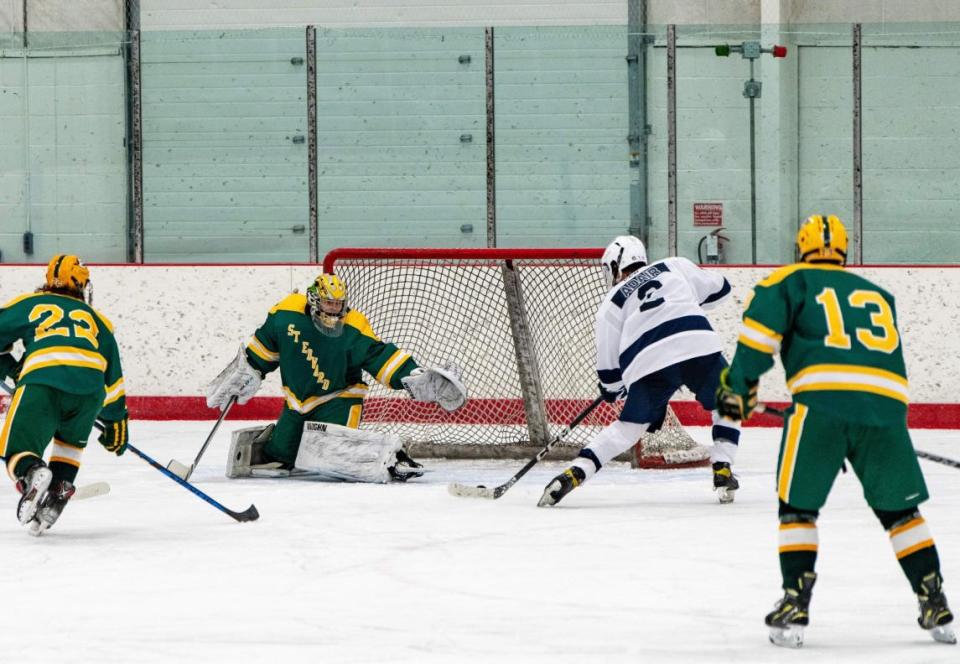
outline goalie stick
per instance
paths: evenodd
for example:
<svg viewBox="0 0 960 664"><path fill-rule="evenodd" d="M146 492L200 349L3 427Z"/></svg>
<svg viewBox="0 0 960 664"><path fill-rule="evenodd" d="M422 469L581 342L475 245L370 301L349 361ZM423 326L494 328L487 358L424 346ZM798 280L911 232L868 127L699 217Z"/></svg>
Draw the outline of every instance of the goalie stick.
<svg viewBox="0 0 960 664"><path fill-rule="evenodd" d="M184 465L175 459L171 459L167 464L166 468L186 482L189 479L215 434L231 408L237 401L237 396L232 396L221 413L198 453L195 458L194 462L189 466Z"/></svg>
<svg viewBox="0 0 960 664"><path fill-rule="evenodd" d="M549 451L562 440L605 400L600 395L549 442L522 468L505 483L493 488L488 488L483 485L475 486L453 483L448 486L448 490L451 495L462 497L472 497L494 499L498 499L507 491L535 465L544 458Z"/></svg>
<svg viewBox="0 0 960 664"><path fill-rule="evenodd" d="M935 462L955 468L960 468L960 461L921 450L915 449L917 457ZM785 411L781 409L761 403L756 406L755 412L762 413L767 413L781 418L785 418Z"/></svg>

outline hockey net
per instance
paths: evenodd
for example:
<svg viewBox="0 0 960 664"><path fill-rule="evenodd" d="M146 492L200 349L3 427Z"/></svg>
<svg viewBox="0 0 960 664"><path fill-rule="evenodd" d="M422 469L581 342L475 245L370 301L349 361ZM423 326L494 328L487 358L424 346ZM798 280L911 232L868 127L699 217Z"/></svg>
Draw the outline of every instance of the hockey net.
<svg viewBox="0 0 960 664"><path fill-rule="evenodd" d="M433 404L418 403L373 382L364 410L364 425L400 435L413 455L458 458L520 458L532 455L589 405L597 395L593 316L606 291L599 260L602 249L366 249L336 249L325 257L324 270L339 275L347 285L349 305L366 315L377 335L412 353L421 365L440 365L451 360L460 366L470 395L464 408L449 414ZM671 409L661 430L644 437L626 458L640 467L680 467L707 464L709 453L684 430ZM553 458L570 458L601 428L618 417L619 405L602 404L554 449Z"/></svg>

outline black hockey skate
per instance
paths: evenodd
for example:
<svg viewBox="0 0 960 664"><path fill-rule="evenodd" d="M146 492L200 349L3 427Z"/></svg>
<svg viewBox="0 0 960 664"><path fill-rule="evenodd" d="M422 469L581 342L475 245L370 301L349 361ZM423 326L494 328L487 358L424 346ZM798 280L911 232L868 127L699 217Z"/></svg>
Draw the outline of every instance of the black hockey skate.
<svg viewBox="0 0 960 664"><path fill-rule="evenodd" d="M424 471L416 469L423 469L423 464L415 461L402 449L396 452L396 464L388 468L390 476L394 481L403 482L423 476Z"/></svg>
<svg viewBox="0 0 960 664"><path fill-rule="evenodd" d="M38 536L50 528L57 520L68 502L77 490L71 482L63 480L53 482L42 499L34 520L30 523L30 534Z"/></svg>
<svg viewBox="0 0 960 664"><path fill-rule="evenodd" d="M712 464L714 490L718 492L719 503L724 504L733 502L735 493L739 488L739 483L735 475L733 475L730 463L726 462L716 462Z"/></svg>
<svg viewBox="0 0 960 664"><path fill-rule="evenodd" d="M556 477L546 486L543 494L538 503L538 507L551 506L556 504L575 488L579 486L586 479L585 472L580 468L576 466L572 466Z"/></svg>
<svg viewBox="0 0 960 664"><path fill-rule="evenodd" d="M932 572L923 578L921 582L921 591L918 595L920 614L918 618L918 623L923 629L927 630L936 641L951 644L957 644L957 639L952 627L953 615L948 606L946 598L942 591L942 579L937 572Z"/></svg>
<svg viewBox="0 0 960 664"><path fill-rule="evenodd" d="M814 572L804 572L799 581L799 588L789 588L785 590L784 597L777 602L773 611L765 617L765 624L770 628L769 635L770 642L781 647L800 648L803 644L804 629L809 623L808 610L812 594L812 589L817 577Z"/></svg>
<svg viewBox="0 0 960 664"><path fill-rule="evenodd" d="M42 461L38 462L29 468L23 477L18 480L16 484L18 491L22 494L17 507L17 516L21 525L26 525L35 520L37 512L53 478L52 473Z"/></svg>

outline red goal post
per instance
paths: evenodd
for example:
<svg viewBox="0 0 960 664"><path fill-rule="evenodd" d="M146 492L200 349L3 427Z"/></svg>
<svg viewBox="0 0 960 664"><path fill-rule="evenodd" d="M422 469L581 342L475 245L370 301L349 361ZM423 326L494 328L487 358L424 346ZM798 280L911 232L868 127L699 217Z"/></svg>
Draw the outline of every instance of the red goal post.
<svg viewBox="0 0 960 664"><path fill-rule="evenodd" d="M465 406L454 413L446 413L434 405L413 402L403 394L373 384L364 408L364 424L402 436L415 454L465 458L526 457L544 445L597 396L593 323L597 306L607 291L599 264L602 248L529 248L467 249L431 248L340 248L326 254L323 271L337 274L347 283L348 305L366 315L377 335L412 353L421 364L438 365L451 360L461 367L470 398ZM671 411L662 431L643 440L640 466L648 467L704 465L707 454L680 425ZM597 431L616 417L618 408L604 404L557 447L557 458L569 458Z"/></svg>

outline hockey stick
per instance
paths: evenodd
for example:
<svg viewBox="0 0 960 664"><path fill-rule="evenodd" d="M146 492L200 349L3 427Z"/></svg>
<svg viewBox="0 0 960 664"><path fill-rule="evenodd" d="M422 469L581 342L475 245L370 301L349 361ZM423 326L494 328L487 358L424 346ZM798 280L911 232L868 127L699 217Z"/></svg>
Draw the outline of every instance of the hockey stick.
<svg viewBox="0 0 960 664"><path fill-rule="evenodd" d="M132 445L128 443L127 448L162 473L219 510L223 512L239 522L255 521L259 518L259 514L254 504L242 512L236 512L227 508L188 482L184 480Z"/></svg>
<svg viewBox="0 0 960 664"><path fill-rule="evenodd" d="M215 434L231 408L237 401L237 397L233 396L229 400L217 420L198 453L193 463L189 466L184 465L175 459L171 459L165 467L185 481L189 479Z"/></svg>
<svg viewBox="0 0 960 664"><path fill-rule="evenodd" d="M960 460L957 460L931 453L922 450L914 449L917 457L935 462L955 468L960 468ZM755 410L755 412L763 413L764 412L781 418L785 417L785 411L781 409L760 403Z"/></svg>
<svg viewBox="0 0 960 664"><path fill-rule="evenodd" d="M448 486L448 490L451 495L462 497L472 497L494 499L498 499L507 491L534 466L543 459L550 450L564 438L604 401L603 396L597 398L578 415L548 443L522 468L505 483L491 489L483 485L475 486L453 483Z"/></svg>
<svg viewBox="0 0 960 664"><path fill-rule="evenodd" d="M106 482L94 482L94 483L82 485L77 488L71 500L83 500L108 494L111 489L110 485Z"/></svg>
<svg viewBox="0 0 960 664"><path fill-rule="evenodd" d="M255 521L260 517L256 507L252 505L242 512L236 512L227 508L208 495L163 466L128 442L127 448L162 473L216 508L239 522ZM98 430L103 431L103 425L98 419L94 424Z"/></svg>

